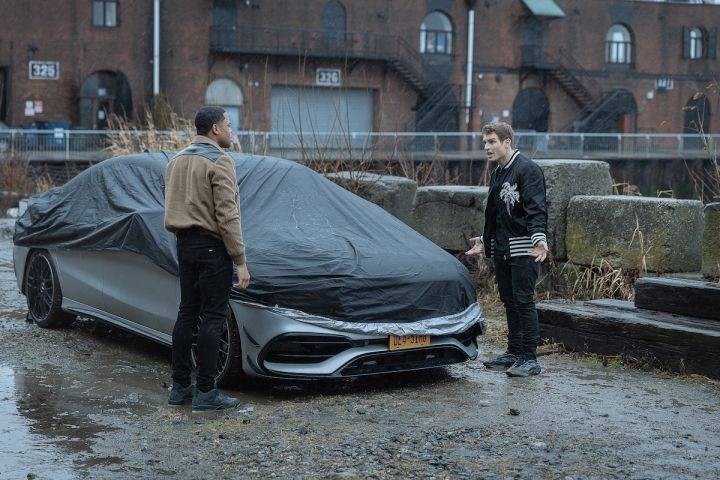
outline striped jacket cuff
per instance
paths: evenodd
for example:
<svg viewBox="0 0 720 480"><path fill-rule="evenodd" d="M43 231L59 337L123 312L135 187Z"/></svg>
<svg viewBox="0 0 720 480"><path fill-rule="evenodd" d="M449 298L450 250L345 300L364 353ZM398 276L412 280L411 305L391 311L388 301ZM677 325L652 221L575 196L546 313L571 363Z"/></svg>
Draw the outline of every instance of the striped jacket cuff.
<svg viewBox="0 0 720 480"><path fill-rule="evenodd" d="M531 238L533 247L537 246L540 242L545 242L547 245L547 238L545 233L536 233L531 236Z"/></svg>

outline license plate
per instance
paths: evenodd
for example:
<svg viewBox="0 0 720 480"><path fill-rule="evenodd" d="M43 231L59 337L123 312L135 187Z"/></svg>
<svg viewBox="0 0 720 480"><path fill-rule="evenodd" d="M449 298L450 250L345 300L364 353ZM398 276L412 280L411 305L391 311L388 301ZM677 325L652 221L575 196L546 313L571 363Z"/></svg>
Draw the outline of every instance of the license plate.
<svg viewBox="0 0 720 480"><path fill-rule="evenodd" d="M430 335L416 335L400 336L390 335L389 340L389 350L393 351L394 350L409 349L430 346Z"/></svg>

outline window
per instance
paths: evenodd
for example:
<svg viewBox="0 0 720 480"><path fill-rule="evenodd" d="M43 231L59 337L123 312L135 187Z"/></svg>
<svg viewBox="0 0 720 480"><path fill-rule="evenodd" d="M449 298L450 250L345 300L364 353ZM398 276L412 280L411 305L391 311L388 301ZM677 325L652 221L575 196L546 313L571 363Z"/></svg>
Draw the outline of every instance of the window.
<svg viewBox="0 0 720 480"><path fill-rule="evenodd" d="M606 62L612 64L632 64L632 39L629 31L624 25L616 24L609 29L606 38Z"/></svg>
<svg viewBox="0 0 720 480"><path fill-rule="evenodd" d="M94 26L103 27L117 27L117 0L93 0L93 5L92 20Z"/></svg>
<svg viewBox="0 0 720 480"><path fill-rule="evenodd" d="M683 27L683 58L688 59L715 59L717 46L717 28L706 30L705 28L696 26L697 27Z"/></svg>
<svg viewBox="0 0 720 480"><path fill-rule="evenodd" d="M699 28L695 27L690 30L689 58L696 59L703 58L703 31Z"/></svg>
<svg viewBox="0 0 720 480"><path fill-rule="evenodd" d="M448 55L452 54L453 28L450 19L443 13L435 11L426 16L421 26L420 35L420 53L433 54L443 54Z"/></svg>
<svg viewBox="0 0 720 480"><path fill-rule="evenodd" d="M244 97L239 85L235 81L225 78L220 78L212 81L208 87L205 94L205 105L212 105L221 106L228 114L233 131L237 131L241 129L242 125L242 109L244 102Z"/></svg>

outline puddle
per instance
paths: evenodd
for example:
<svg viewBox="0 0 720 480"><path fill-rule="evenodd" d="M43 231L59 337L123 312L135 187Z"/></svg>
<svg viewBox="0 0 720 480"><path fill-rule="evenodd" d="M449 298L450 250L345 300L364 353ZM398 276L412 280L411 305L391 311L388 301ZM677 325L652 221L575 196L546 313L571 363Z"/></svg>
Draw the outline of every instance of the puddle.
<svg viewBox="0 0 720 480"><path fill-rule="evenodd" d="M46 478L59 480L80 478L74 472L72 460L63 448L53 442L48 436L35 433L46 422L56 422L58 426L66 425L77 420L70 417L66 418L55 417L47 407L53 401L39 402L36 406L33 401L24 402L30 395L25 377L16 373L12 368L0 365L0 416L3 420L0 429L0 478L27 478L31 473L38 479ZM69 429L60 428L58 434L62 438ZM73 429L73 436L83 433ZM77 438L79 444L82 440L78 437L70 437L66 439Z"/></svg>
<svg viewBox="0 0 720 480"><path fill-rule="evenodd" d="M86 478L81 472L91 468L106 467L122 463L122 459L112 455L103 455L94 449L98 441L112 438L113 433L122 429L123 417L145 413L147 409L140 405L140 397L134 392L124 395L117 395L116 383L91 376L61 374L58 367L46 365L39 369L24 371L0 364L0 416L3 420L0 429L0 478L26 478L30 473L37 479L65 479ZM110 395L114 388L116 395Z"/></svg>

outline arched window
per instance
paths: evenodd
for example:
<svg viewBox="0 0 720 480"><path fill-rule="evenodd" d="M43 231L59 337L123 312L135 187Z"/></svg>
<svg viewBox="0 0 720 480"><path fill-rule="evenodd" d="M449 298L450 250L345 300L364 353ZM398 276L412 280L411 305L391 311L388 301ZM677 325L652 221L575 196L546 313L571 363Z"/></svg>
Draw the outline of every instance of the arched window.
<svg viewBox="0 0 720 480"><path fill-rule="evenodd" d="M242 108L244 101L242 92L237 83L232 80L224 78L214 80L208 87L205 96L205 105L209 105L220 106L226 110L230 119L231 127L236 131L242 128Z"/></svg>
<svg viewBox="0 0 720 480"><path fill-rule="evenodd" d="M130 87L126 76L121 71L99 71L92 74L84 81L80 90L79 106L80 114L80 124L83 129L103 129L107 127L109 115L115 114L128 119L132 112L132 99Z"/></svg>
<svg viewBox="0 0 720 480"><path fill-rule="evenodd" d="M616 24L609 29L606 38L606 62L612 64L632 64L632 38L628 29L624 25Z"/></svg>
<svg viewBox="0 0 720 480"><path fill-rule="evenodd" d="M538 88L529 88L520 91L515 100L512 107L512 123L514 128L519 131L522 130L544 132L548 132L549 108L549 104L543 91Z"/></svg>
<svg viewBox="0 0 720 480"><path fill-rule="evenodd" d="M695 27L690 30L689 54L689 58L694 59L699 59L704 57L703 46L703 32L701 28Z"/></svg>
<svg viewBox="0 0 720 480"><path fill-rule="evenodd" d="M453 29L452 24L448 16L438 11L434 11L427 15L421 25L420 36L420 53L427 54L443 54L448 55L452 54L453 38Z"/></svg>
<svg viewBox="0 0 720 480"><path fill-rule="evenodd" d="M322 24L323 30L330 40L335 41L344 40L346 32L346 9L338 0L331 0L324 6L322 17Z"/></svg>

